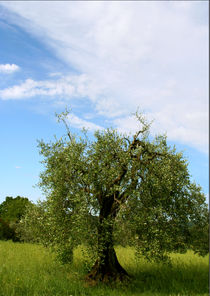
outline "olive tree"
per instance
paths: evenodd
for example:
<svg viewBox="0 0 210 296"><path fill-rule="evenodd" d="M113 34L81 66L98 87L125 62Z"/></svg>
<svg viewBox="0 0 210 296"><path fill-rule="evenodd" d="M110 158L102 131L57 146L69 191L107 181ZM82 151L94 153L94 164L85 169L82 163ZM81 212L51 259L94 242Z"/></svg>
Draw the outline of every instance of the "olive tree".
<svg viewBox="0 0 210 296"><path fill-rule="evenodd" d="M150 260L161 260L167 257L168 252L175 251L186 251L188 247L193 247L193 237L190 227L191 223L198 229L204 229L207 224L207 207L205 203L205 197L200 187L191 182L187 162L182 153L177 152L175 148L167 145L166 136L157 136L152 138L150 134L150 125L142 114L136 113L139 125L138 131L134 134L125 135L118 133L114 128L95 132L94 139L90 140L85 130L81 137L71 133L67 123L69 114L63 113L57 117L66 124L66 135L49 143L39 142L40 153L43 157L44 171L40 174L41 179L40 184L46 195L46 200L44 206L44 227L48 234L48 243L56 249L64 261L71 259L73 248L79 244L88 245L95 254L95 262L87 275L88 279L104 281L127 278L128 274L125 269L120 265L114 248L116 243L126 241L131 245L135 246L139 254L146 256ZM197 243L195 251L199 252L199 247Z"/></svg>

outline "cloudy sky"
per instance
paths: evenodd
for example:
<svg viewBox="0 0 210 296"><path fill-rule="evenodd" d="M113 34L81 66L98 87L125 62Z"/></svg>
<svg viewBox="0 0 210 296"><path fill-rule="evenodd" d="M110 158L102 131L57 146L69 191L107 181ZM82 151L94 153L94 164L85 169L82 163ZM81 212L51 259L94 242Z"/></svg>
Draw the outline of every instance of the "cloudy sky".
<svg viewBox="0 0 210 296"><path fill-rule="evenodd" d="M77 133L82 126L88 127L91 135L95 130L112 126L122 132L131 132L136 130L136 123L131 114L139 108L146 113L148 119L154 120L152 127L152 134L167 133L169 144L177 146L178 150L182 150L189 161L189 168L193 179L203 187L203 192L208 193L208 69L209 62L208 49L208 1L62 1L0 1L0 135L1 139L0 152L1 171L0 176L0 203L7 196L25 196L34 201L42 197L40 189L32 187L38 182L38 177L41 169L40 158L37 147L37 139L51 140L54 134L61 136L64 132L64 128L56 123L55 112L62 112L68 105L72 110L70 125L72 130Z"/></svg>

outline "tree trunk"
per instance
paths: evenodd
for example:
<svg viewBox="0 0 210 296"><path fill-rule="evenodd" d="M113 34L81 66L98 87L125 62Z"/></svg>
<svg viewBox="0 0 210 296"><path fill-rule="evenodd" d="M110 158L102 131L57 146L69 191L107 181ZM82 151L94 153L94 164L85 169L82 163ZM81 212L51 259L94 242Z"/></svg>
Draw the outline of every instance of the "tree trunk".
<svg viewBox="0 0 210 296"><path fill-rule="evenodd" d="M105 258L104 259L98 258L95 263L91 270L87 276L87 279L90 280L97 282L100 281L107 283L107 282L118 281L122 281L129 278L128 274L125 270L120 264L117 258L114 248L111 249L105 252L107 254L104 254Z"/></svg>
<svg viewBox="0 0 210 296"><path fill-rule="evenodd" d="M98 281L106 282L117 281L121 281L129 277L125 270L120 264L117 258L113 243L113 225L115 216L112 212L111 216L111 208L110 204L106 202L106 207L102 207L99 218L98 237L98 257L96 261L91 270L87 276L88 280L99 282ZM111 206L114 203L112 202Z"/></svg>

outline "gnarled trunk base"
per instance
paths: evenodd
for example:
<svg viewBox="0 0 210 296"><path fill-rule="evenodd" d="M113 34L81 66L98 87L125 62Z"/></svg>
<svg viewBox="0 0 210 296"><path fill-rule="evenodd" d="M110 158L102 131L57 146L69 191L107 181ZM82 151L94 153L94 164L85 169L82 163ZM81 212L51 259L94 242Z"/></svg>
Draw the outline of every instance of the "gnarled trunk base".
<svg viewBox="0 0 210 296"><path fill-rule="evenodd" d="M116 281L121 281L128 280L129 276L125 269L121 266L117 258L114 248L111 248L113 249L107 251L105 255L104 253L103 259L97 259L94 265L91 270L86 277L87 280L94 282L102 282L106 283Z"/></svg>

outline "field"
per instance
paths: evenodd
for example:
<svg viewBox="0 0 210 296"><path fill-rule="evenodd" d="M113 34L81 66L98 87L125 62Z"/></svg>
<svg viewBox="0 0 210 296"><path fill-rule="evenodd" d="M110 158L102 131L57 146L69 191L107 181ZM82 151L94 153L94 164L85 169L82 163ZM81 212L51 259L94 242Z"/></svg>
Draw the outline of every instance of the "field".
<svg viewBox="0 0 210 296"><path fill-rule="evenodd" d="M196 255L189 251L187 254L172 254L172 266L164 264L159 265L142 260L136 261L132 248L124 248L118 247L117 252L119 260L123 267L136 278L127 286L119 286L109 287L102 285L91 287L86 284L84 280L85 268L81 250L77 249L74 254L74 262L70 265L62 265L54 259L52 254L42 247L37 245L25 244L0 241L0 296L28 296L42 296L44 295L49 296L53 295L68 296L88 295L93 296L127 296L131 295L152 296L161 296L166 295L175 296L208 295L208 256L203 258Z"/></svg>

